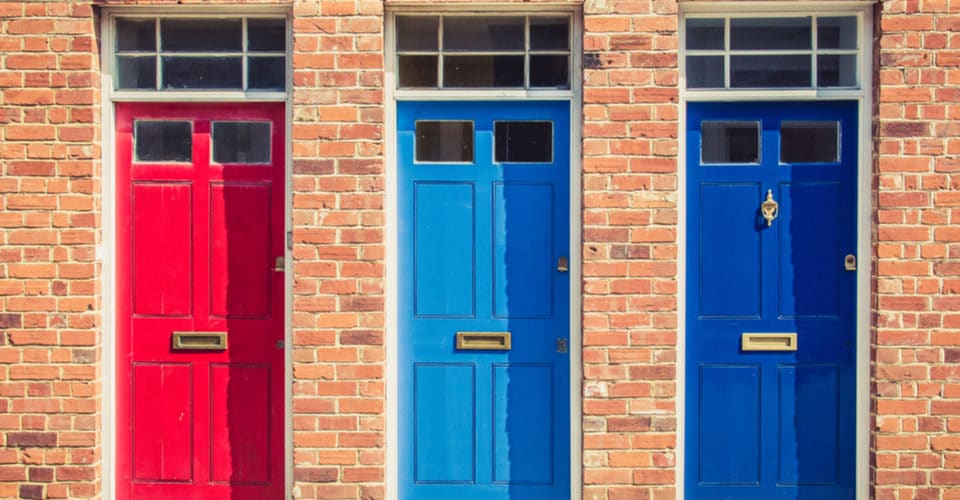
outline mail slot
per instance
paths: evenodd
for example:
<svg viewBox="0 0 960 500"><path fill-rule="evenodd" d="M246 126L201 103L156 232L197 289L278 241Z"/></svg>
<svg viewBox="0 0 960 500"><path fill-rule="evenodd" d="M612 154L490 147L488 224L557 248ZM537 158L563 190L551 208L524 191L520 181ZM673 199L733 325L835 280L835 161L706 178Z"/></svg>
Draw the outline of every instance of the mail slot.
<svg viewBox="0 0 960 500"><path fill-rule="evenodd" d="M456 337L456 350L511 350L511 336L510 332L457 332Z"/></svg>
<svg viewBox="0 0 960 500"><path fill-rule="evenodd" d="M185 331L175 331L172 335L172 350L216 350L221 351L227 349L227 336L226 332L207 332Z"/></svg>
<svg viewBox="0 0 960 500"><path fill-rule="evenodd" d="M797 333L742 333L741 338L741 351L797 351Z"/></svg>

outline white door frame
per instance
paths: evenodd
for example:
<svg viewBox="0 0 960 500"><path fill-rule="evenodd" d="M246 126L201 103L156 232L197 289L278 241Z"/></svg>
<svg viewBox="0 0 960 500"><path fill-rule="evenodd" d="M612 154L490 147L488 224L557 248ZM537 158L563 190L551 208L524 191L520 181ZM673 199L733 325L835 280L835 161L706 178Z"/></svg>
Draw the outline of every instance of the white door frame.
<svg viewBox="0 0 960 500"><path fill-rule="evenodd" d="M400 286L398 272L398 228L397 156L396 147L397 133L396 102L404 100L471 101L494 100L568 100L570 104L570 191L569 196L570 222L570 298L569 362L570 366L570 440L571 500L580 500L582 488L582 362L581 293L578 284L582 282L581 249L581 204L580 200L582 167L581 154L582 91L581 87L582 17L579 11L569 5L540 5L532 12L527 4L496 5L496 13L535 14L550 12L571 15L572 59L570 70L571 90L398 90L395 63L394 23L397 13L477 13L478 5L453 6L423 5L387 9L385 16L385 70L384 81L385 107L384 128L385 206L386 220L385 237L386 257L385 309L386 379L386 496L390 499L398 499L399 473L399 365L398 360L399 338L398 296Z"/></svg>
<svg viewBox="0 0 960 500"><path fill-rule="evenodd" d="M872 253L871 229L873 209L872 202L872 125L873 95L872 91L873 65L873 1L869 0L831 2L820 1L802 2L681 2L679 11L680 61L680 95L678 175L678 324L677 415L678 429L676 485L678 498L683 498L684 492L685 395L686 335L685 314L687 293L686 286L686 181L686 102L842 100L858 102L859 159L858 163L857 250L861 264L857 272L856 331L856 450L856 499L867 500L869 495L870 407L870 322L871 294L870 281L873 271L870 265ZM688 14L711 14L719 16L764 16L789 15L798 13L827 13L833 15L857 15L860 19L859 88L832 90L685 90L683 37L684 18Z"/></svg>

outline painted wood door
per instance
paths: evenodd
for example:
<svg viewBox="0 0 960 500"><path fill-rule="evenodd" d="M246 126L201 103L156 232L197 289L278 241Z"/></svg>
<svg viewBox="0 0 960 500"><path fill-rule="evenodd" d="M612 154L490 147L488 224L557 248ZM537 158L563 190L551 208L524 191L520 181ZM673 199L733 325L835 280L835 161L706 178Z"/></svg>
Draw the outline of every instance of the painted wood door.
<svg viewBox="0 0 960 500"><path fill-rule="evenodd" d="M273 499L283 497L284 300L282 263L276 260L284 255L284 104L225 104L207 105L118 103L117 108L118 368L118 491L123 499Z"/></svg>
<svg viewBox="0 0 960 500"><path fill-rule="evenodd" d="M856 232L858 143L856 102L818 102L814 103L694 103L688 104L687 187L686 439L685 485L687 499L854 499L855 454Z"/></svg>
<svg viewBox="0 0 960 500"><path fill-rule="evenodd" d="M569 273L569 104L565 102L402 102L398 104L399 291L400 499L561 499L569 497Z"/></svg>

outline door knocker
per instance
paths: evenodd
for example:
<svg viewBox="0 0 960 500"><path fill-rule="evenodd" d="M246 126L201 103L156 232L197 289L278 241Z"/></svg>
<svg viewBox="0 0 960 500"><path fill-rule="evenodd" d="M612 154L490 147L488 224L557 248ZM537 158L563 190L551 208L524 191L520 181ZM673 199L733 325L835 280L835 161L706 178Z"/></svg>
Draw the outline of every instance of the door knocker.
<svg viewBox="0 0 960 500"><path fill-rule="evenodd" d="M776 200L773 199L772 189L768 189L765 200L762 203L760 208L762 217L765 219L768 227L772 226L773 220L777 218L779 205Z"/></svg>

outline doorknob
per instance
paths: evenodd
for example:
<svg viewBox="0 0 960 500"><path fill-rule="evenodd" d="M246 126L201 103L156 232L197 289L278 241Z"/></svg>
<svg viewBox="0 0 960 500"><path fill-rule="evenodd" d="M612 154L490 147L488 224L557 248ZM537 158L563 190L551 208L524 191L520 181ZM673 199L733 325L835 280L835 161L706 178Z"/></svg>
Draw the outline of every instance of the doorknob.
<svg viewBox="0 0 960 500"><path fill-rule="evenodd" d="M760 208L762 217L766 220L768 227L772 226L773 220L777 218L779 205L775 199L773 198L772 189L768 189L765 200L761 204Z"/></svg>

